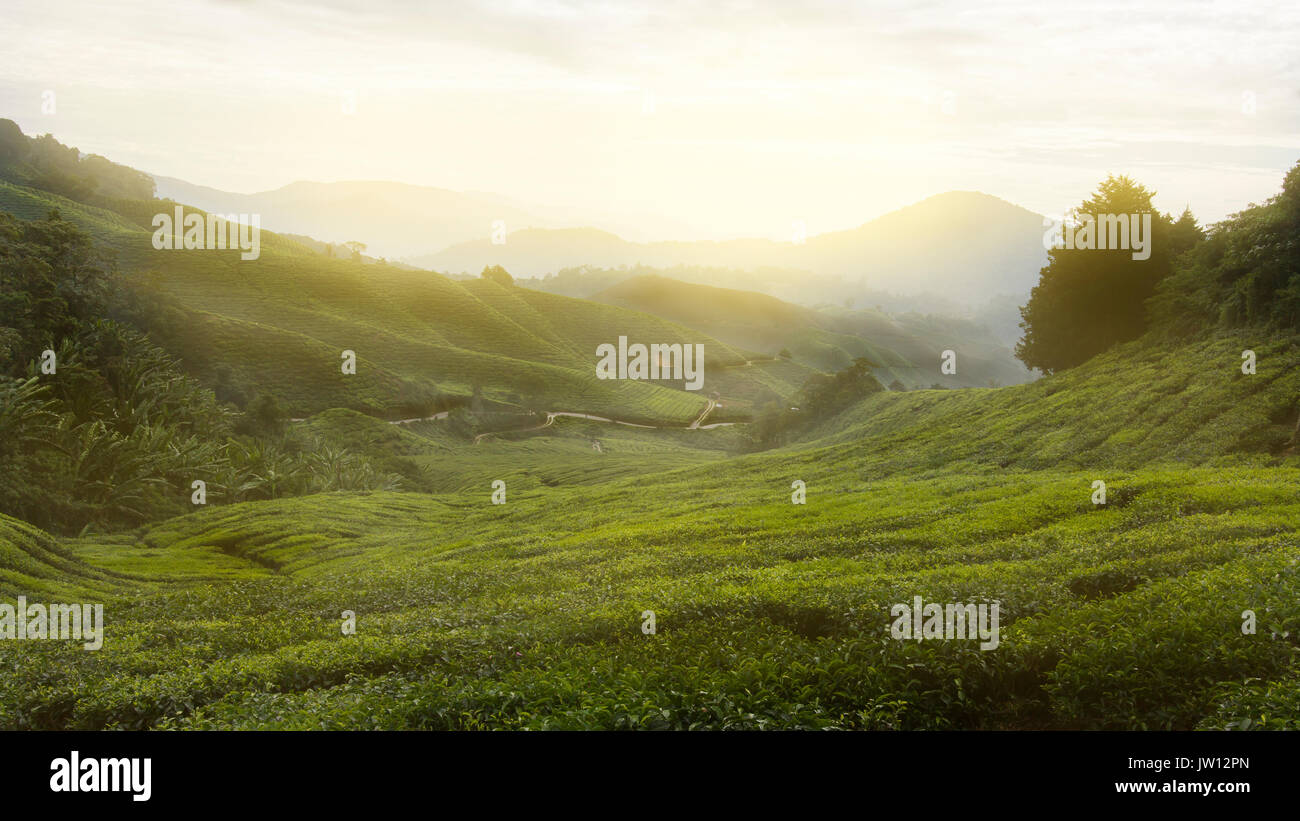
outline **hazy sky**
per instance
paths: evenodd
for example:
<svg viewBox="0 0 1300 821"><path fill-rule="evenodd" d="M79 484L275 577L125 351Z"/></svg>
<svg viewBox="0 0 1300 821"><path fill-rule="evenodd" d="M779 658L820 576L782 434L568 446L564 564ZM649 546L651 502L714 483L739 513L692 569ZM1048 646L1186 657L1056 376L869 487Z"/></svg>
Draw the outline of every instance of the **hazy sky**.
<svg viewBox="0 0 1300 821"><path fill-rule="evenodd" d="M946 189L982 190L1044 213L1057 213L1083 199L1108 172L1129 174L1158 192L1157 205L1174 212L1189 202L1200 218L1213 220L1276 192L1283 172L1300 158L1300 3L1155 3L941 2L528 2L269 2L5 0L0 27L0 113L24 128L141 169L227 190L260 191L298 180L384 179L506 195L521 202L570 207L591 215L637 215L640 238L758 236L788 239L792 220L803 220L810 235L854 225ZM55 92L55 114L40 110L45 90Z"/></svg>

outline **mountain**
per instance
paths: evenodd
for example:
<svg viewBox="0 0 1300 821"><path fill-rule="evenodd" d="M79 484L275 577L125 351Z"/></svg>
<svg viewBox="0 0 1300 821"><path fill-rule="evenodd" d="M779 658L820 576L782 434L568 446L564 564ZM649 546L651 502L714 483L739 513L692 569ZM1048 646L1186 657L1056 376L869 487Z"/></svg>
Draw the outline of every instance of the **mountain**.
<svg viewBox="0 0 1300 821"><path fill-rule="evenodd" d="M485 238L460 243L435 254L409 258L409 263L442 271L472 273L488 265L501 265L522 277L534 277L578 266L613 268L638 265L655 267L694 266L749 269L778 268L802 271L810 278L843 278L862 290L941 293L951 300L982 301L995 294L1028 294L1047 258L1042 241L1042 216L992 196L974 191L939 194L850 230L812 236L801 244L755 239L721 241L635 243L595 229L526 229L509 233L504 244L495 245Z"/></svg>
<svg viewBox="0 0 1300 821"><path fill-rule="evenodd" d="M602 211L596 215L580 208L525 203L494 193L452 190L394 182L375 181L315 182L299 181L274 190L248 194L225 191L166 176L154 175L158 195L215 213L260 213L263 227L285 234L301 234L336 244L352 241L365 242L371 256L393 259L430 254L455 244L480 239L490 242L496 222L503 222L507 231L536 228L560 229L594 225L627 236L692 234L697 229L663 214Z"/></svg>

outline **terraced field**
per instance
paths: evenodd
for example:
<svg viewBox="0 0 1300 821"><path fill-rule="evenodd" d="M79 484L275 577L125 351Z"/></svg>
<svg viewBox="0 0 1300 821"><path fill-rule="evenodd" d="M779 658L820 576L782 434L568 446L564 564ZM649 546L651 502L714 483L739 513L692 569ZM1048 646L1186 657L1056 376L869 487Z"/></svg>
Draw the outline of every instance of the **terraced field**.
<svg viewBox="0 0 1300 821"><path fill-rule="evenodd" d="M7 727L551 728L776 727L837 728L1093 728L1296 727L1300 709L1297 651L1300 619L1300 464L1284 445L1252 455L1216 449L1273 432L1268 407L1295 401L1292 366L1243 388L1209 366L1234 339L1169 350L1146 365L1136 345L1039 384L983 392L884 394L807 446L742 457L637 438L660 435L628 430L597 454L579 428L472 446L439 440L435 421L422 433L385 425L395 438L375 444L445 471L445 493L335 494L217 507L126 533L59 542L8 520L3 535L10 591L107 599L105 648L93 654L59 641L1 646L0 725ZM891 636L892 606L924 601L999 603L1001 636L995 651L961 640L900 641ZM1110 425L1092 409L1117 406L1155 373L1187 371L1196 413L1179 392L1149 391L1144 412L1167 421L1143 448L1083 450L1081 443L1114 440L1135 417L1126 410ZM1041 468L1013 432L1075 454L1075 464ZM355 437L377 422L335 414L309 423ZM1277 342L1260 361L1292 361L1296 346ZM491 504L492 480L506 478L507 503ZM793 481L806 482L807 504L791 504ZM1107 504L1093 504L1093 481L1107 482ZM928 464L924 454L945 449L950 465ZM343 634L344 610L356 614L356 633ZM724 430L679 432L681 437L727 436ZM1259 622L1255 633L1242 632L1248 609Z"/></svg>

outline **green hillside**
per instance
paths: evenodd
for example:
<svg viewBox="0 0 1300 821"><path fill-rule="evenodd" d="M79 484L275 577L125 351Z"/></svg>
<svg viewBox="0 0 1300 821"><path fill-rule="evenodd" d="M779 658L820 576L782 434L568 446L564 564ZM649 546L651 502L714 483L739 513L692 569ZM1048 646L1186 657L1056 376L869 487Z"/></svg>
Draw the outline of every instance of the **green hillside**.
<svg viewBox="0 0 1300 821"><path fill-rule="evenodd" d="M745 362L749 356L711 338L648 315L481 281L462 282L415 269L324 257L297 242L262 230L260 258L243 261L238 250L181 251L153 249L151 219L158 213L172 214L175 202L83 196L84 202L14 182L41 181L38 173L19 173L12 147L0 163L0 210L24 219L40 219L54 209L109 251L128 280L145 286L186 316L161 343L182 355L188 369L211 385L222 370L240 394L276 394L297 417L340 406L388 416L442 408L465 399L476 385L494 400L517 405L522 385L554 407L653 422L687 423L707 405L700 396L649 382L595 379L596 346L624 335L633 341L704 344L706 373ZM339 368L342 350L357 352L358 374L345 379Z"/></svg>
<svg viewBox="0 0 1300 821"><path fill-rule="evenodd" d="M25 596L99 597L119 586L122 582L111 574L87 565L53 537L22 521L0 514L0 592L7 597Z"/></svg>
<svg viewBox="0 0 1300 821"><path fill-rule="evenodd" d="M119 574L106 649L90 654L52 643L7 658L3 726L388 728L845 727L1147 727L1289 726L1297 712L1296 636L1299 632L1300 462L1268 416L1284 396L1296 397L1295 339L1262 343L1257 388L1214 370L1234 338L1161 351L1129 346L1071 373L1000 391L887 393L874 396L809 445L675 469L646 461L640 472L554 482L564 442L497 442L495 453L335 412L312 422L351 437L368 428L391 453L451 464L461 486L439 494L331 494L210 509L109 540L92 537L65 545L93 573ZM1001 648L988 654L962 642L898 642L889 637L889 607L916 595L935 601L999 600L1002 610ZM1137 423L1149 426L1132 449L1103 446ZM1025 443L1050 437L1042 451L1057 464L1038 465ZM1144 416L1120 406L1110 404L1135 393L1145 396ZM491 481L506 476L508 503L491 505ZM37 689L32 682L55 663L67 676ZM1259 613L1261 632L1242 635L1242 610ZM807 505L789 503L794 479L808 483ZM1106 506L1089 500L1096 478L1110 486ZM357 613L357 635L339 631L343 610ZM656 635L641 633L642 611L655 611ZM943 446L955 450L948 466L927 462ZM1008 427L982 433L995 418Z"/></svg>
<svg viewBox="0 0 1300 821"><path fill-rule="evenodd" d="M886 386L896 380L910 389L939 383L946 387L980 387L1027 382L1032 373L1014 361L1010 352L979 325L950 318L909 314L893 317L867 310L815 310L788 303L765 294L689 283L654 275L642 275L625 280L592 295L590 299L650 313L695 329L733 345L775 356L784 349L794 361L817 371L834 371L847 367L855 358L866 357L878 365L872 373ZM941 352L949 349L959 352L962 364L956 374L946 375L940 372Z"/></svg>
<svg viewBox="0 0 1300 821"><path fill-rule="evenodd" d="M1146 339L1121 347L1049 380L996 390L924 391L873 396L829 424L821 433L833 452L847 449L874 472L933 470L1040 469L1091 465L1133 467L1166 461L1201 465L1238 463L1248 453L1282 460L1295 452L1300 411L1300 337L1261 328L1232 331L1191 343ZM1241 373L1241 351L1254 349L1259 361L1256 375Z"/></svg>
<svg viewBox="0 0 1300 821"><path fill-rule="evenodd" d="M539 430L533 430L541 421L533 419L519 431L486 435L476 443L460 435L456 419L441 419L394 425L351 411L336 409L314 416L302 426L328 445L357 449L378 459L382 469L413 478L415 487L439 493L482 491L498 478L519 491L571 485L597 485L607 481L725 459L738 444L735 432L646 429L561 417Z"/></svg>
<svg viewBox="0 0 1300 821"><path fill-rule="evenodd" d="M492 306L510 297L495 294L427 272L324 258L263 230L260 259L242 261L237 250L196 252L153 250L147 229L131 226L119 217L29 189L0 186L0 209L22 216L48 213L51 208L114 250L121 270L171 299L189 315L185 338L171 340L195 373L211 380L219 367L228 369L244 393L271 392L281 397L294 415L305 415L332 407L349 407L380 414L435 407L455 397L466 397L475 383L502 399L523 384L535 383L555 403L581 410L616 413L627 418L685 422L698 415L705 402L697 396L642 382L600 382L594 376L596 340L611 342L619 336L665 342L689 341L705 344L706 369L742 361L744 357L724 344L652 317L528 291L548 314L507 316ZM345 379L339 368L341 351L354 349L358 357L357 377ZM169 211L172 205L158 201L157 211Z"/></svg>

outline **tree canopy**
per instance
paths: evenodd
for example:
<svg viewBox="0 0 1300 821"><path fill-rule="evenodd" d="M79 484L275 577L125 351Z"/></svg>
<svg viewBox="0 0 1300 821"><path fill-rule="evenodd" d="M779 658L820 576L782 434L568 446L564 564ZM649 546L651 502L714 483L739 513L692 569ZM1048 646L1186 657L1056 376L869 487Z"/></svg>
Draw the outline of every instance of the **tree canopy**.
<svg viewBox="0 0 1300 821"><path fill-rule="evenodd" d="M512 277L501 265L486 266L481 273L481 277L495 282L506 287L511 287L515 283Z"/></svg>
<svg viewBox="0 0 1300 821"><path fill-rule="evenodd" d="M1084 221L1103 215L1150 217L1149 258L1136 258L1131 248L1136 239L1130 234L1130 248L1058 247L1048 250L1049 263L1040 271L1040 281L1021 310L1023 335L1015 354L1029 367L1050 373L1079 364L1115 344L1136 338L1147 328L1146 302L1155 292L1157 284L1169 274L1172 259L1201 236L1189 211L1175 224L1168 215L1159 213L1152 204L1153 192L1125 176L1109 176L1076 211ZM1095 230L1083 225L1065 224L1066 231Z"/></svg>

